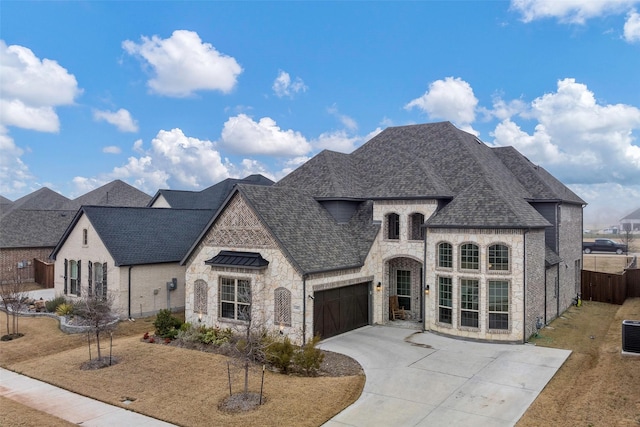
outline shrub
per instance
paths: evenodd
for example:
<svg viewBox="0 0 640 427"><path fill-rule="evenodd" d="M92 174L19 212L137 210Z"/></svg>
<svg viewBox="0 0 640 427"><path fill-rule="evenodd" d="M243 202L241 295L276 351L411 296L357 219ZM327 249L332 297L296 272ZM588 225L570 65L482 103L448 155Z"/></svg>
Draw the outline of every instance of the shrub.
<svg viewBox="0 0 640 427"><path fill-rule="evenodd" d="M51 300L46 301L45 304L46 311L52 313L56 312L57 308L62 304L66 303L65 297L63 296L59 296Z"/></svg>
<svg viewBox="0 0 640 427"><path fill-rule="evenodd" d="M324 358L324 355L320 349L316 348L317 343L320 341L320 336L316 335L313 339L309 341L305 344L294 354L293 359L294 365L303 373L308 376L315 376Z"/></svg>
<svg viewBox="0 0 640 427"><path fill-rule="evenodd" d="M287 373L288 371L295 352L295 348L288 337L286 337L281 341L274 341L266 347L265 356L268 363L277 368L283 373Z"/></svg>
<svg viewBox="0 0 640 427"><path fill-rule="evenodd" d="M182 324L181 320L173 316L171 310L167 309L163 309L159 311L153 324L155 328L155 334L163 338L176 338L179 330Z"/></svg>
<svg viewBox="0 0 640 427"><path fill-rule="evenodd" d="M200 329L199 341L205 344L211 344L219 346L229 341L233 334L232 330L230 328L222 329L218 327L204 327L203 325Z"/></svg>
<svg viewBox="0 0 640 427"><path fill-rule="evenodd" d="M73 314L73 308L74 310L73 304L69 303L61 303L56 309L56 315L61 316L65 316Z"/></svg>

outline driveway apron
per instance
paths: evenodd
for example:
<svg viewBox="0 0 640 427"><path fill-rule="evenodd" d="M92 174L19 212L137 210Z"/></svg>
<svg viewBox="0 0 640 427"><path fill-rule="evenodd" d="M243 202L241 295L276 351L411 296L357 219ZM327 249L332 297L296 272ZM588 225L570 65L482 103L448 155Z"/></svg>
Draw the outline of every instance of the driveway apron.
<svg viewBox="0 0 640 427"><path fill-rule="evenodd" d="M318 347L326 350L345 354L357 360L365 370L366 380L363 392L358 400L326 423L327 427L392 425L402 426L513 426L572 352L566 350L538 347L534 345L483 343L445 337L430 333L389 326L368 326L322 341Z"/></svg>

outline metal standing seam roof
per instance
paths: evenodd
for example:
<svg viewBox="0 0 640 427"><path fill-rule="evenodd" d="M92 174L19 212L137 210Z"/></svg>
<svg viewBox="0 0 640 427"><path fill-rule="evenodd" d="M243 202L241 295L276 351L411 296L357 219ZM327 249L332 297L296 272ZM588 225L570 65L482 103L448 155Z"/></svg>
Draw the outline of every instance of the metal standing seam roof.
<svg viewBox="0 0 640 427"><path fill-rule="evenodd" d="M218 267L233 267L255 269L264 269L268 267L269 261L263 258L260 253L250 252L220 251L217 255L210 259L205 261L205 264Z"/></svg>

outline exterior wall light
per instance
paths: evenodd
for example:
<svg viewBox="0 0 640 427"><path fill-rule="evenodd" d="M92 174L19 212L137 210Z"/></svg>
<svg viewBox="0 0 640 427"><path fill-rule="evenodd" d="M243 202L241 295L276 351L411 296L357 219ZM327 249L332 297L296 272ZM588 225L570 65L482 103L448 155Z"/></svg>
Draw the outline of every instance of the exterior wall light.
<svg viewBox="0 0 640 427"><path fill-rule="evenodd" d="M381 282L378 282L376 286L376 291L380 291L382 290L382 286Z"/></svg>
<svg viewBox="0 0 640 427"><path fill-rule="evenodd" d="M200 323L202 320L202 312L199 312L198 315L198 322Z"/></svg>
<svg viewBox="0 0 640 427"><path fill-rule="evenodd" d="M429 285L426 285L425 292L426 295L429 295L430 293L430 289Z"/></svg>

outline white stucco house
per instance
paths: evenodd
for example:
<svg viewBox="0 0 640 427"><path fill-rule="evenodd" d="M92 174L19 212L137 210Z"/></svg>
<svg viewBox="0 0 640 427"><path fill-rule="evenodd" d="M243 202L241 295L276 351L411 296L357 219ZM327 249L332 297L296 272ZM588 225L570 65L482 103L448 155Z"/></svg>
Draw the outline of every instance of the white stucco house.
<svg viewBox="0 0 640 427"><path fill-rule="evenodd" d="M246 326L247 317L268 329L279 330L301 343L317 333L325 338L365 325L389 323L389 296L396 296L410 319L424 330L472 339L507 342L525 342L538 327L563 313L579 291L582 260L582 212L585 202L555 178L510 147L491 147L448 122L388 128L349 155L325 150L272 186L236 185L184 256L186 296L185 313L187 321L222 326Z"/></svg>

